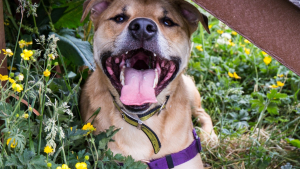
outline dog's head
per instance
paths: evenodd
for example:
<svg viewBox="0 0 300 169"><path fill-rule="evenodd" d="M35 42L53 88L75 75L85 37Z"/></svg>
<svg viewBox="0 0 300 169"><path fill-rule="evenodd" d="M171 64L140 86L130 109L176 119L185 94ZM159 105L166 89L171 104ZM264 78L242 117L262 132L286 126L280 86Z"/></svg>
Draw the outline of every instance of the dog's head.
<svg viewBox="0 0 300 169"><path fill-rule="evenodd" d="M111 93L116 96L117 102L129 112L138 114L163 103L168 93L170 84L182 73L186 66L190 53L191 47L190 36L197 28L199 20L208 32L207 18L198 11L194 6L183 0L87 0L84 4L84 11L82 20L91 12L90 17L94 24L95 29L94 40L94 58L98 67L105 73L109 82Z"/></svg>

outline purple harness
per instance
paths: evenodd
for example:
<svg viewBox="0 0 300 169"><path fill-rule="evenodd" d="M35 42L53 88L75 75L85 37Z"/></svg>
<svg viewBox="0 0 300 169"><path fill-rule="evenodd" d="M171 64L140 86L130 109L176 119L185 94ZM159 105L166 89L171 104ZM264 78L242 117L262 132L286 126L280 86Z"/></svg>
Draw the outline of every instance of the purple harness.
<svg viewBox="0 0 300 169"><path fill-rule="evenodd" d="M164 169L173 168L190 160L196 156L201 150L201 146L200 139L196 133L195 129L193 129L193 135L195 139L190 146L189 146L185 149L179 152L171 154L161 158L153 160L149 163L146 165L148 165L150 169Z"/></svg>

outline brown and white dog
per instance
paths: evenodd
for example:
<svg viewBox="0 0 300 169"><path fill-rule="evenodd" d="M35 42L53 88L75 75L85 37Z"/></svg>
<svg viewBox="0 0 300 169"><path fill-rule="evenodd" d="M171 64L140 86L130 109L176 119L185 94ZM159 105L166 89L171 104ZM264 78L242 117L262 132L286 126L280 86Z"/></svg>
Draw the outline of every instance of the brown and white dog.
<svg viewBox="0 0 300 169"><path fill-rule="evenodd" d="M120 153L124 155L130 155L136 160L146 161L159 158L182 150L189 146L194 140L192 132L192 115L198 118L204 132L208 133L207 137L216 139L210 116L202 109L200 95L192 79L184 75L184 71L187 65L191 50L190 36L197 28L199 20L208 32L207 18L198 11L194 6L183 0L87 0L84 5L83 20L91 12L90 17L94 24L95 29L94 38L94 57L97 67L86 83L82 91L80 104L83 121L87 121L100 106L102 111L95 117L93 125L97 128L96 133L108 128L113 125L122 129L114 137L115 142L108 143L109 148L115 153ZM159 112L142 122L155 132L161 143L161 150L155 154L152 145L144 132L124 121L119 109L131 116L136 117L156 108L159 107ZM174 168L204 168L199 153L195 158Z"/></svg>

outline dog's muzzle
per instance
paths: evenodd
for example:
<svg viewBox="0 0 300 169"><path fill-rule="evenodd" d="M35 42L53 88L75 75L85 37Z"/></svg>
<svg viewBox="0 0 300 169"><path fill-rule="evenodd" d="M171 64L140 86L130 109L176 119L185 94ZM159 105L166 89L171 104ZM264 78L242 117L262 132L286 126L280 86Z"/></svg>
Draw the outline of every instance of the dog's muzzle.
<svg viewBox="0 0 300 169"><path fill-rule="evenodd" d="M128 26L126 39L124 39L122 44L126 43L126 45L122 45L120 53L113 55L108 52L101 56L102 68L114 87L120 95L120 100L126 109L132 112L138 112L147 110L151 105L153 103L157 103L157 96L175 77L179 69L180 61L174 57L166 56L162 56L161 50L166 50L159 47L158 36L158 28L155 22L147 18L138 18L131 21Z"/></svg>

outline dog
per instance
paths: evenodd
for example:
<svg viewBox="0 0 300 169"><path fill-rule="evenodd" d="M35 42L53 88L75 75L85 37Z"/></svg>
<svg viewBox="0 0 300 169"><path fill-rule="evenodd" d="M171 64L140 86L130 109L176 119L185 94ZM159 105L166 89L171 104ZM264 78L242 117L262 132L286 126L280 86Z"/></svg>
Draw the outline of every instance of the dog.
<svg viewBox="0 0 300 169"><path fill-rule="evenodd" d="M80 106L82 119L91 123L93 114L100 106L102 111L94 118L93 124L97 129L94 134L113 126L122 129L112 138L116 141L108 143L108 146L114 153L119 153L126 156L131 155L135 160L147 163L150 168L164 168L155 163L156 167L151 166L150 161L162 158L163 163L167 163L167 168L204 168L199 152L191 159L178 165L173 155L186 149L198 139L193 133L192 115L198 118L204 132L209 134L200 138L203 139L210 137L216 139L211 119L201 106L201 100L200 95L192 79L184 74L189 59L192 46L190 38L192 34L197 29L199 20L209 33L207 17L202 14L191 4L183 0L87 0L84 4L83 21L90 12L90 18L94 25L94 58L96 65L96 69L88 79L81 92Z"/></svg>

